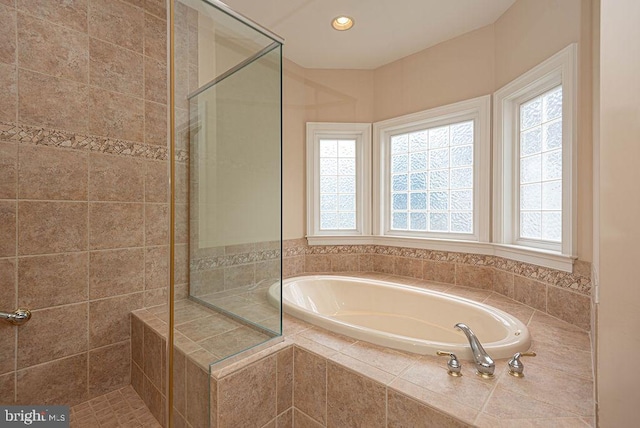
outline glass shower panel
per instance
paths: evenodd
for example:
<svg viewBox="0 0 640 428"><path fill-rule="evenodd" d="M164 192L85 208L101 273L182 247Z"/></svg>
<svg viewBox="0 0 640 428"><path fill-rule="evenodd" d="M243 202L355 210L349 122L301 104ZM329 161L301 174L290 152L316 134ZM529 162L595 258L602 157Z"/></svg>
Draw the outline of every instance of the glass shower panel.
<svg viewBox="0 0 640 428"><path fill-rule="evenodd" d="M174 73L173 99L175 158L174 193L174 285L173 316L169 319L173 340L171 388L173 419L179 425L186 421L193 426L208 426L210 419L208 406L210 401L203 391L209 388L211 365L282 335L280 294L282 242L281 233L281 41L268 31L254 25L216 0L175 0L173 21Z"/></svg>
<svg viewBox="0 0 640 428"><path fill-rule="evenodd" d="M244 338L235 348L211 349L222 357L244 349L243 344L252 344L280 334L280 308L268 299L268 288L280 279L281 260L280 141L280 49L279 44L191 99L191 116L197 123L197 132L192 134L191 149L191 266L190 297L205 305L213 307L245 323Z"/></svg>

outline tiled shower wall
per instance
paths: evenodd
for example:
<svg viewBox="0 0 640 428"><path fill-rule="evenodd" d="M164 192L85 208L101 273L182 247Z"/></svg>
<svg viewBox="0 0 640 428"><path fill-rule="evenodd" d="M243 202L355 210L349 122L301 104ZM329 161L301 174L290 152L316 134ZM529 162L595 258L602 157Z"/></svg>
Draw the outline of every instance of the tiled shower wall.
<svg viewBox="0 0 640 428"><path fill-rule="evenodd" d="M166 13L165 0L0 0L0 311L26 307L33 311L33 319L21 328L0 323L0 403L75 404L130 384L130 311L167 302L169 239L168 235L167 162Z"/></svg>
<svg viewBox="0 0 640 428"><path fill-rule="evenodd" d="M374 245L330 246L308 246L306 239L296 239L283 242L283 277L307 274L329 273L376 272L483 289L494 291L577 326L585 330L590 330L591 318L591 263L576 260L571 273L492 256Z"/></svg>

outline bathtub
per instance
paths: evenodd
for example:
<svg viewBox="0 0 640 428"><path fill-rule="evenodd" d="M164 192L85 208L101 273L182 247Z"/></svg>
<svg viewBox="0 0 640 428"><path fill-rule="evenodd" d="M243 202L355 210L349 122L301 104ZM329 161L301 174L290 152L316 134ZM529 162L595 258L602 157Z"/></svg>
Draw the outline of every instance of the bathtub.
<svg viewBox="0 0 640 428"><path fill-rule="evenodd" d="M529 348L531 339L527 327L520 321L502 310L464 298L443 293L384 281L351 277L319 275L290 278L282 282L283 312L312 324L343 335L387 347L424 355L434 355L439 350L453 352L460 358L470 360L472 356L467 337L452 326L459 322L465 323L474 331L488 353L495 359L508 358L517 352L524 352ZM276 306L280 299L280 282L269 287L268 298Z"/></svg>

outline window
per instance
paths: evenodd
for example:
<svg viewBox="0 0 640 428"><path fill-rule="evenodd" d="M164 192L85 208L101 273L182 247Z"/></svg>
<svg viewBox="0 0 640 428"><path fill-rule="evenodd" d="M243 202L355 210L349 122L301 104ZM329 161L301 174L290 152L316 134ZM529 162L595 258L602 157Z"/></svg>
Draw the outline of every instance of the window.
<svg viewBox="0 0 640 428"><path fill-rule="evenodd" d="M370 184L368 178L370 171L370 124L352 123L307 123L307 146L308 236L331 235L361 235L370 233L369 209L370 205Z"/></svg>
<svg viewBox="0 0 640 428"><path fill-rule="evenodd" d="M375 142L374 146L376 185L374 206L381 207L376 216L376 229L381 235L394 236L411 236L488 241L489 209L489 113L490 97L486 96L374 124Z"/></svg>
<svg viewBox="0 0 640 428"><path fill-rule="evenodd" d="M549 250L566 255L573 255L575 235L575 191L574 166L576 141L575 137L576 47L571 45L499 90L495 93L494 114L495 161L494 170L494 241L505 244Z"/></svg>

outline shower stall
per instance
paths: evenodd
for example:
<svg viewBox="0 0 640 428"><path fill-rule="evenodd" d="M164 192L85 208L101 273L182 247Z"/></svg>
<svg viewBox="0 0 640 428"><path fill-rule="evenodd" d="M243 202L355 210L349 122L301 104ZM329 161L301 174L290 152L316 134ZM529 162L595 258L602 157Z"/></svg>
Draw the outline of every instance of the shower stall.
<svg viewBox="0 0 640 428"><path fill-rule="evenodd" d="M171 170L172 220L172 279L169 324L170 349L168 363L174 385L169 385L174 411L181 412L179 402L185 399L178 390L181 377L175 373L175 359L191 356L203 367L211 367L250 348L258 348L282 339L282 311L278 299L267 300L268 287L281 281L282 262L281 167L282 101L282 39L214 0L175 0L170 11L171 144L173 150Z"/></svg>

